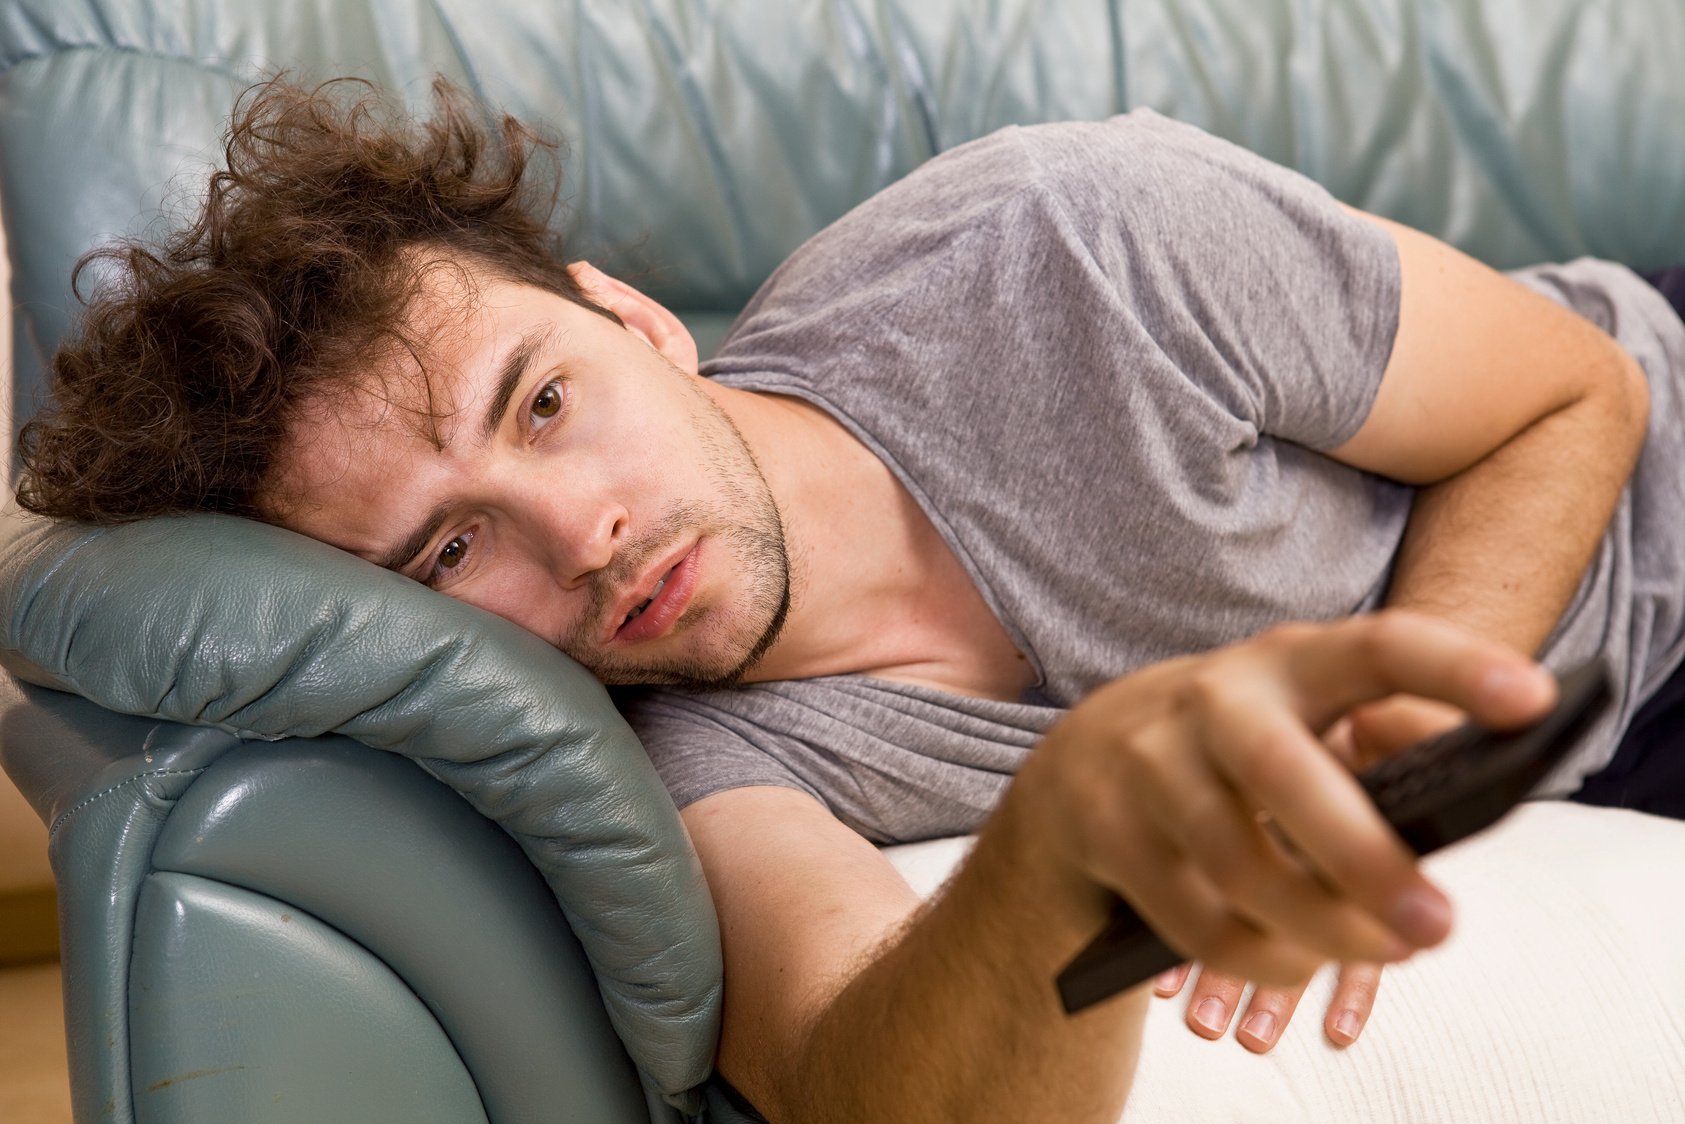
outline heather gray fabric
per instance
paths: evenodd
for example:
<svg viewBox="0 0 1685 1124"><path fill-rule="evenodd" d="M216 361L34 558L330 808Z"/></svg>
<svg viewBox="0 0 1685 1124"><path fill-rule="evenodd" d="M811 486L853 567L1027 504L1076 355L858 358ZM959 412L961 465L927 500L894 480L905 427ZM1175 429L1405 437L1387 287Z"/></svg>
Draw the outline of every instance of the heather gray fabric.
<svg viewBox="0 0 1685 1124"><path fill-rule="evenodd" d="M1105 122L1009 129L935 159L816 237L775 273L745 312L708 373L733 387L800 396L828 410L886 461L929 515L1041 678L1021 704L982 701L856 676L761 685L734 692L625 694L621 702L680 806L727 787L771 783L809 791L873 841L905 841L975 830L1034 740L1059 713L1102 682L1146 663L1235 641L1285 619L1332 619L1381 604L1414 492L1321 456L1353 435L1367 414L1393 344L1399 298L1397 256L1384 233L1343 211L1314 183L1184 125L1142 111ZM1528 281L1616 330L1658 386L1645 486L1629 495L1547 655L1558 666L1601 652L1615 665L1625 716L1680 658L1685 526L1658 516L1683 474L1675 371L1685 371L1685 329L1664 301L1628 269L1590 261L1542 271ZM1613 751L1614 721L1593 736L1570 771L1575 778Z"/></svg>

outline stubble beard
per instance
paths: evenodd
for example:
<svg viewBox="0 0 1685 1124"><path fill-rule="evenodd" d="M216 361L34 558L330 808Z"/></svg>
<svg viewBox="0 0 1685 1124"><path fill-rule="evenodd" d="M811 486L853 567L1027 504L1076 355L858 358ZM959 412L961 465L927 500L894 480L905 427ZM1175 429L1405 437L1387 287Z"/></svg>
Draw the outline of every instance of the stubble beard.
<svg viewBox="0 0 1685 1124"><path fill-rule="evenodd" d="M717 487L717 499L708 504L677 506L621 551L594 590L591 609L579 628L556 643L607 685L661 685L693 690L727 689L739 685L778 640L791 610L791 568L783 521L767 482L746 441L726 412L676 368L672 369L694 396L693 418L704 451L707 476ZM727 553L729 570L739 578L735 605L709 609L693 605L674 623L674 631L689 628L696 638L678 653L645 659L617 659L602 651L590 637L590 626L604 616L613 597L660 552L698 531Z"/></svg>

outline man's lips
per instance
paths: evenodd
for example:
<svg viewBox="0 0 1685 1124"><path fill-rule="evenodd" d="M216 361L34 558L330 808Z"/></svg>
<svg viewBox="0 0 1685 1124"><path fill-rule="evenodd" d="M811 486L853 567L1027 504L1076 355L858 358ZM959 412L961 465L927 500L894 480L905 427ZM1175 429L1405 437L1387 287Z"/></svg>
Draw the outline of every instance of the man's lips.
<svg viewBox="0 0 1685 1124"><path fill-rule="evenodd" d="M641 576L621 600L609 622L611 643L629 643L653 638L667 633L690 602L697 584L700 541L680 547ZM650 598L653 592L654 598L630 621L625 618Z"/></svg>

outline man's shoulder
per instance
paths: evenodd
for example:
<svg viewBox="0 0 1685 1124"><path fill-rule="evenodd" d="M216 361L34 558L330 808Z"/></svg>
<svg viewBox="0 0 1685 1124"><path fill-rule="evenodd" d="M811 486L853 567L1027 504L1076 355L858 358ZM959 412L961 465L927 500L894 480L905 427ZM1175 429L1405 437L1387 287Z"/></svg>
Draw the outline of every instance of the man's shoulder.
<svg viewBox="0 0 1685 1124"><path fill-rule="evenodd" d="M1125 210L1174 211L1175 194L1203 174L1223 175L1230 161L1244 159L1244 152L1196 128L1144 109L1103 119L1008 126L944 150L849 210L803 243L771 275L747 305L719 354L730 358L746 339L752 349L767 338L747 339L763 331L799 328L801 347L835 354L837 324L864 332L881 332L884 315L938 320L948 312L968 320L972 311L951 301L955 281L1004 279L1009 288L1034 272L1041 254L1025 254L1026 245L1078 247L1098 236L1090 227L1110 229Z"/></svg>
<svg viewBox="0 0 1685 1124"><path fill-rule="evenodd" d="M1073 120L1006 126L940 151L848 212L828 229L860 227L856 235L879 227L886 215L924 212L948 225L961 225L1003 212L1035 189L1045 188L1057 194L1065 184L1091 174L1157 177L1159 163L1183 151L1226 144L1193 126L1166 118L1146 108L1097 120Z"/></svg>

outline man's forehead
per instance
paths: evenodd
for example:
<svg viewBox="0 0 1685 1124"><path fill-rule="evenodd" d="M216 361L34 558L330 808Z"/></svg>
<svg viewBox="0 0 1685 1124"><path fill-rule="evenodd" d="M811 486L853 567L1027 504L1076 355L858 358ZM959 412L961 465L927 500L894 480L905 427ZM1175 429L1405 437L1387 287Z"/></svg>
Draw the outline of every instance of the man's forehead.
<svg viewBox="0 0 1685 1124"><path fill-rule="evenodd" d="M476 348L490 341L491 328L487 321L487 290L497 284L477 270L448 258L419 263L405 303L396 346L385 355L384 373L412 381L424 374L444 383L442 368L460 369Z"/></svg>
<svg viewBox="0 0 1685 1124"><path fill-rule="evenodd" d="M305 405L338 421L366 430L407 430L440 448L453 439L463 417L486 393L483 379L475 377L481 368L495 363L498 352L510 345L494 308L507 284L453 259L441 257L417 262L404 312L395 334L371 347L363 367L333 392Z"/></svg>
<svg viewBox="0 0 1685 1124"><path fill-rule="evenodd" d="M292 503L310 505L314 494L350 475L370 476L418 451L442 452L448 447L478 438L486 420L495 421L499 402L513 390L514 379L534 356L559 345L567 330L554 316L521 307L537 288L505 281L447 259L419 263L400 331L366 351L360 369L345 381L297 403L275 477L278 489L293 492Z"/></svg>
<svg viewBox="0 0 1685 1124"><path fill-rule="evenodd" d="M404 465L417 456L436 454L448 446L459 428L466 404L460 380L445 376L446 365L437 360L423 362L417 349L395 340L370 350L355 376L295 403L264 488L262 506L282 525L292 525L300 515L341 507L347 498L404 486Z"/></svg>
<svg viewBox="0 0 1685 1124"><path fill-rule="evenodd" d="M554 293L534 284L501 276L489 268L447 257L419 260L401 322L407 345L396 355L401 373L411 375L443 365L458 374L493 373L507 352L540 329L559 337L566 332L561 320L574 306ZM469 389L483 392L483 386Z"/></svg>
<svg viewBox="0 0 1685 1124"><path fill-rule="evenodd" d="M344 388L331 396L318 396L297 406L262 490L261 505L271 520L298 529L297 519L341 507L347 499L361 496L372 502L373 496L401 484L406 448L418 453L433 445L422 421L414 415L413 404L393 401L374 388L356 389Z"/></svg>

